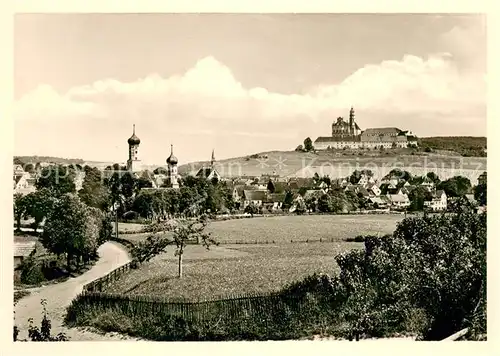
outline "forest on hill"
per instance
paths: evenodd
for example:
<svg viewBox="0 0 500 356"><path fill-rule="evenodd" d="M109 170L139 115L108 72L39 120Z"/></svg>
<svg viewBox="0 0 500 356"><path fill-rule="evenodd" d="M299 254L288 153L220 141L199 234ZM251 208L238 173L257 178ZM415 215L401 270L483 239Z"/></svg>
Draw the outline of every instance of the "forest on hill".
<svg viewBox="0 0 500 356"><path fill-rule="evenodd" d="M466 157L486 157L487 137L461 136L444 136L442 137L427 137L419 138L419 146L424 149L428 148L431 150L443 150L456 152L458 155Z"/></svg>
<svg viewBox="0 0 500 356"><path fill-rule="evenodd" d="M49 156L39 156L33 155L35 156L14 156L13 161L14 164L18 164L23 165L30 163L31 164L41 163L43 162L59 164L83 164L85 161L79 158L65 158Z"/></svg>

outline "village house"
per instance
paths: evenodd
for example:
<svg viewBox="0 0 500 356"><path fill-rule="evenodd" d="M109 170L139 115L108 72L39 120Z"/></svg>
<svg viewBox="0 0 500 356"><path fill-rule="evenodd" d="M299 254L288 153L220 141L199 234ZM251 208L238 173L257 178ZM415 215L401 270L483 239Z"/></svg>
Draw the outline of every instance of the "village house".
<svg viewBox="0 0 500 356"><path fill-rule="evenodd" d="M369 185L369 184L373 184L375 183L375 179L374 178L367 175L363 174L358 182L358 184L363 186L365 187Z"/></svg>
<svg viewBox="0 0 500 356"><path fill-rule="evenodd" d="M370 205L375 209L387 209L389 205L388 198L385 196L375 196L377 197L373 197L369 198Z"/></svg>
<svg viewBox="0 0 500 356"><path fill-rule="evenodd" d="M429 177L425 176L423 179L422 183L420 185L424 187L430 192L432 192L435 188L435 184Z"/></svg>
<svg viewBox="0 0 500 356"><path fill-rule="evenodd" d="M387 197L389 198L391 209L398 210L402 210L406 209L410 206L410 202L409 198L407 194L388 194Z"/></svg>
<svg viewBox="0 0 500 356"><path fill-rule="evenodd" d="M432 211L445 211L447 208L447 198L446 193L442 190L437 190L433 195L432 200L424 202L424 208L425 208Z"/></svg>
<svg viewBox="0 0 500 356"><path fill-rule="evenodd" d="M267 201L267 192L264 190L249 190L245 189L244 191L243 189L243 196L242 198L243 204L242 208L244 209L248 206L252 204L258 206L262 206L263 202Z"/></svg>
<svg viewBox="0 0 500 356"><path fill-rule="evenodd" d="M14 194L18 193L24 195L28 194L35 191L35 186L36 178L32 177L30 173L25 171L24 170L21 165L13 165L13 184Z"/></svg>
<svg viewBox="0 0 500 356"><path fill-rule="evenodd" d="M374 196L378 196L381 194L381 190L380 189L377 185L376 183L371 183L367 185L366 189L369 193L369 194Z"/></svg>
<svg viewBox="0 0 500 356"><path fill-rule="evenodd" d="M272 194L268 194L264 204L264 207L268 210L277 210L282 208L285 197L285 193L270 193Z"/></svg>
<svg viewBox="0 0 500 356"><path fill-rule="evenodd" d="M35 249L36 241L32 239L19 236L14 236L14 259L13 261L14 265L14 269L18 268L23 262Z"/></svg>
<svg viewBox="0 0 500 356"><path fill-rule="evenodd" d="M307 188L311 188L315 184L314 183L313 179L309 178L290 178L287 185L290 190L294 191L298 191L301 187Z"/></svg>

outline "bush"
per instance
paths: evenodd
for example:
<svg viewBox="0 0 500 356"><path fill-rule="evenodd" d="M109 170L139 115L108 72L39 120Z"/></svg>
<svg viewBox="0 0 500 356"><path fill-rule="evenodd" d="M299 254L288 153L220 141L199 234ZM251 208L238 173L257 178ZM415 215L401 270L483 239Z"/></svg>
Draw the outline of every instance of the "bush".
<svg viewBox="0 0 500 356"><path fill-rule="evenodd" d="M22 264L20 268L21 268L21 283L29 285L33 285L41 283L46 281L41 265L37 262L33 256L29 256Z"/></svg>
<svg viewBox="0 0 500 356"><path fill-rule="evenodd" d="M424 340L440 340L465 327L472 326L471 320L476 320L477 330L486 330L485 315L478 312L480 304L486 302L485 292L486 284L486 217L467 210L463 210L451 216L436 216L420 218L407 218L400 223L392 236L377 237L373 236L365 236L365 251L353 250L335 257L341 270L340 275L341 285L348 297L344 304L342 318L346 320L349 326L348 331L357 336L364 334L372 336L379 336L394 332L417 332Z"/></svg>
<svg viewBox="0 0 500 356"><path fill-rule="evenodd" d="M41 303L43 307L43 316L40 328L34 326L32 317L29 320L28 336L31 341L35 342L46 341L68 341L67 336L63 333L59 333L58 335L54 336L51 335L51 321L48 319L46 311L46 300L42 298ZM19 332L18 326L14 325L13 330L13 341L29 341L25 339L23 340L18 340Z"/></svg>

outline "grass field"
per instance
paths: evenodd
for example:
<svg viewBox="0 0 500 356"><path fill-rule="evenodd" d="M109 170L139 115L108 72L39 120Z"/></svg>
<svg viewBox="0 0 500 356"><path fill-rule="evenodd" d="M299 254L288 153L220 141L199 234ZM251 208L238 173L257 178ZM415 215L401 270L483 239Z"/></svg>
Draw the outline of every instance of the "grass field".
<svg viewBox="0 0 500 356"><path fill-rule="evenodd" d="M288 283L299 280L314 273L333 273L336 269L335 256L344 251L364 246L360 243L344 242L345 238L363 234L384 234L393 232L398 221L402 220L403 216L393 215L361 216L314 215L310 216L287 216L232 220L216 222L209 225L208 229L217 240L230 243L212 247L207 251L203 246L191 245L186 248L183 260L184 276L180 281L177 277L177 259L174 255L173 247L136 270L133 270L108 287L108 292L118 293L155 295L171 299L178 298L197 299L214 298L247 293L260 293L278 290ZM295 241L316 240L322 238L329 241L333 238L334 242L298 242L290 243L290 239ZM230 244L231 241L256 241L261 243L242 245ZM135 238L139 240L143 234L122 236L125 238Z"/></svg>
<svg viewBox="0 0 500 356"><path fill-rule="evenodd" d="M298 243L259 245L237 245L215 246L208 251L203 247L196 245L188 246L185 252L183 262L183 279L177 279L177 261L173 248L137 269L126 274L109 286L107 292L140 295L153 295L170 299L184 298L189 299L209 299L249 293L262 293L278 290L286 284L303 278L314 273L333 273L337 267L333 257L341 252L354 248L360 248L363 244L338 241L334 243Z"/></svg>
<svg viewBox="0 0 500 356"><path fill-rule="evenodd" d="M286 216L258 217L211 222L207 229L217 241L223 244L254 243L287 243L301 241L317 241L321 239L325 241L339 241L362 234L385 234L393 232L397 223L403 219L404 215L379 215L314 215L300 216L292 215ZM136 243L145 239L150 234L146 233L129 234L120 234L120 238ZM119 229L123 229L120 224Z"/></svg>
<svg viewBox="0 0 500 356"><path fill-rule="evenodd" d="M245 219L212 222L207 228L207 231L212 233L216 240L224 243L245 241L252 242L271 242L280 243L293 241L320 240L318 239L340 241L348 237L354 237L361 234L382 234L392 233L396 227L397 222L401 221L404 217L403 215L320 215L260 217Z"/></svg>

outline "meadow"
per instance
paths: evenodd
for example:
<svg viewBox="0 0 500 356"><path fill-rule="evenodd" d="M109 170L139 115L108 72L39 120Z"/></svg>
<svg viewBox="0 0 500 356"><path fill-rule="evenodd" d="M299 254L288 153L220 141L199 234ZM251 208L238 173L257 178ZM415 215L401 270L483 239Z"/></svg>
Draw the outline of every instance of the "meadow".
<svg viewBox="0 0 500 356"><path fill-rule="evenodd" d="M183 258L183 279L177 279L177 258L174 254L175 247L168 248L166 252L124 275L107 287L106 292L123 294L159 296L170 300L183 299L191 300L220 298L250 293L265 293L279 290L288 284L315 273L333 274L337 269L335 255L354 248L362 248L362 243L346 242L346 238L362 234L385 234L393 232L398 221L404 218L400 215L354 216L324 215L312 215L310 216L292 216L264 217L223 221L211 223L207 228L217 240L224 243L208 250L198 245L191 245L186 248ZM131 238L136 241L147 234L130 235L126 234L121 238ZM305 242L320 239L324 242ZM246 240L249 244L240 244Z"/></svg>
<svg viewBox="0 0 500 356"><path fill-rule="evenodd" d="M363 234L385 234L393 232L397 223L403 219L404 215L390 214L380 214L376 215L307 215L299 216L293 215L246 218L212 222L208 225L207 230L220 244L260 244L315 241L328 241L333 242L340 241ZM134 244L145 239L150 234L140 232L144 226L139 224L133 224L119 223L120 238L129 241Z"/></svg>

